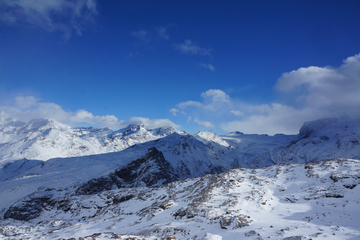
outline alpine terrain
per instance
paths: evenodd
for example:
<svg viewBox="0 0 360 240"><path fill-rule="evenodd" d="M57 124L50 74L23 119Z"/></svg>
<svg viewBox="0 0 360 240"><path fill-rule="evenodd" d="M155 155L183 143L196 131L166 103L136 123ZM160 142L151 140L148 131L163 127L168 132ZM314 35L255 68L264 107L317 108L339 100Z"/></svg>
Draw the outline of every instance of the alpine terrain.
<svg viewBox="0 0 360 240"><path fill-rule="evenodd" d="M279 134L272 136L234 132L219 136L210 131L191 135L173 128L148 129L141 125L134 125L115 131L105 128L73 128L49 119L36 119L27 123L1 118L0 126L0 239L204 239L351 239L360 239L360 227L360 121L347 118L327 118L305 123L296 136Z"/></svg>

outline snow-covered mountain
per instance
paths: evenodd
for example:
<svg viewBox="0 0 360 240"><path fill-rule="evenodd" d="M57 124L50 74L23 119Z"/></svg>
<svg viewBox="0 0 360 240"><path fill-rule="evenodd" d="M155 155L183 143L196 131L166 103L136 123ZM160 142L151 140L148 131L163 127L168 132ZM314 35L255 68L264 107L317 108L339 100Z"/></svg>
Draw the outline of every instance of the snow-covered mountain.
<svg viewBox="0 0 360 240"><path fill-rule="evenodd" d="M5 239L144 239L195 239L199 240L266 239L360 239L360 233L360 190L360 160L335 159L305 164L282 164L260 169L251 169L237 168L218 174L209 174L201 177L168 183L159 187L123 188L105 191L96 194L64 196L59 189L37 189L48 193L48 195L41 195L37 192L32 193L32 198L27 198L13 204L4 214L6 219L0 221L0 238ZM30 182L22 183L13 191L25 190L31 186ZM2 183L20 181L24 179L13 179ZM19 219L32 215L27 221L13 219ZM39 176L26 176L28 180ZM49 180L53 177L48 175Z"/></svg>
<svg viewBox="0 0 360 240"><path fill-rule="evenodd" d="M70 158L55 158L47 161L29 160L20 160L6 163L0 172L0 180L4 180L0 183L0 197L8 191L12 193L0 203L0 218L2 213L15 202L25 198L33 198L32 193L36 192L36 198L43 195L56 197L80 194L87 194L86 189L98 188L98 191L113 189L120 187L155 186L172 181L201 176L210 173L219 173L231 168L231 163L224 161L206 145L192 136L175 133L157 140L135 145L119 152ZM156 181L151 181L151 175L156 175ZM30 186L23 189L22 185ZM53 191L45 190L49 188Z"/></svg>
<svg viewBox="0 0 360 240"><path fill-rule="evenodd" d="M288 135L278 134L274 136L251 134L243 134L239 131L219 136L210 131L197 133L193 136L208 147L216 156L229 163L234 167L245 167L258 168L280 163L301 163L336 158L360 158L360 123L359 119L354 120L334 118L325 118L311 122L305 123L297 135ZM25 159L47 160L51 158L81 156L121 151L129 147L140 143L149 142L176 133L182 135L189 135L184 132L171 128L146 129L143 125L132 125L114 132L107 128L95 128L91 127L83 128L72 128L66 125L47 119L33 120L27 123L3 119L0 125L0 164L10 160Z"/></svg>
<svg viewBox="0 0 360 240"><path fill-rule="evenodd" d="M108 128L78 127L72 128L66 125L50 119L36 119L26 123L9 119L0 119L0 161L4 162L8 160L13 160L25 158L28 159L47 160L51 158L80 156L113 152L120 151L135 144L153 140L166 136L175 132L182 134L186 134L171 127L165 128L148 129L141 125L131 125L125 128L115 131L113 131Z"/></svg>
<svg viewBox="0 0 360 240"><path fill-rule="evenodd" d="M298 135L288 135L278 134L273 136L252 134L244 134L236 132L221 136L224 141L225 139L234 150L225 152L222 158L224 160L233 161L235 165L242 167L258 168L281 163L304 163L336 158L347 158L360 159L360 119L323 118L315 121L305 123L300 130Z"/></svg>
<svg viewBox="0 0 360 240"><path fill-rule="evenodd" d="M360 220L350 209L359 207L357 186L360 182L359 163L360 155L360 122L356 120L332 118L326 118L304 124L297 135L288 135L279 134L274 136L250 134L235 132L219 136L210 131L197 133L193 136L171 128L161 128L150 130L141 125L131 126L115 132L106 128L73 128L48 120L36 120L26 123L8 121L0 126L1 134L0 154L7 156L0 163L0 235L33 239L76 236L86 239L131 238L129 234L144 235L146 239L175 236L180 239L233 239L237 233L250 239L262 239L267 236L273 239L288 239L331 238L330 232L336 234L334 224L343 226L340 220L348 221L344 233L339 234L342 240L360 237L356 221ZM45 156L67 153L81 156L66 158L53 158L45 161L35 160ZM33 159L10 160L18 154L33 155ZM269 219L275 219L281 228L270 227L264 230L270 223ZM88 150L79 151L79 147L72 147L77 146L88 146ZM101 150L108 153L88 155ZM286 225L285 221L290 221L293 225ZM117 146L122 151L114 151ZM16 150L23 149L21 154ZM329 159L335 160L315 162ZM257 227L246 230L250 226Z"/></svg>

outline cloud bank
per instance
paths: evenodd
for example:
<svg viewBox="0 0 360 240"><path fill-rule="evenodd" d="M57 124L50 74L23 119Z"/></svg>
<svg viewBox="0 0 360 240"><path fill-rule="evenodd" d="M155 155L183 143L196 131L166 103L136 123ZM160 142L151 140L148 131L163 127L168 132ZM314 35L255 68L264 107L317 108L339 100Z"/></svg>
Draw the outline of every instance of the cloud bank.
<svg viewBox="0 0 360 240"><path fill-rule="evenodd" d="M211 89L201 94L202 101L188 101L179 103L172 111L179 110L186 111L191 116L201 116L201 120L218 115L216 125L226 132L237 131L241 131L245 133L264 133L272 135L277 133L296 134L304 122L318 119L324 117L346 115L352 117L360 117L360 53L344 60L342 65L337 68L312 66L295 70L288 73L284 73L277 81L274 88L282 99L286 99L286 101L275 101L271 103L256 105L246 103L238 99L233 99L223 91L219 89Z"/></svg>
<svg viewBox="0 0 360 240"><path fill-rule="evenodd" d="M55 103L45 102L32 96L19 96L14 99L12 106L0 106L0 112L2 117L13 118L17 120L26 122L32 119L43 118L50 118L63 123L73 126L79 123L84 123L101 127L106 126L113 129L117 129L125 127L131 124L144 124L147 128L168 127L181 127L167 119L152 119L140 117L132 117L127 120L120 120L113 115L97 116L86 110L82 109L78 110L75 112L65 110L59 105Z"/></svg>
<svg viewBox="0 0 360 240"><path fill-rule="evenodd" d="M43 0L45 1L37 0L4 0L0 2L0 20L9 24L15 24L20 23L42 28L48 31L62 31L66 39L70 38L73 29L78 35L82 35L82 32L86 24L94 22L94 17L97 13L95 0Z"/></svg>

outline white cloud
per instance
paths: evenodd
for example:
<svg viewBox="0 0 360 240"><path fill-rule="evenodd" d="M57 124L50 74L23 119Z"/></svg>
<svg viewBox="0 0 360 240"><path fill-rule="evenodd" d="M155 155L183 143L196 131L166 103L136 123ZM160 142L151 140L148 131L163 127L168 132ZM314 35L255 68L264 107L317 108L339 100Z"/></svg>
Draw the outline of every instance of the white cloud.
<svg viewBox="0 0 360 240"><path fill-rule="evenodd" d="M22 23L31 24L29 25L40 27L49 31L63 31L65 39L71 36L72 29L74 29L78 35L82 35L82 30L85 24L93 22L93 18L97 13L95 0L48 0L44 1L38 0L3 0L0 4L0 20L7 22L9 24ZM61 21L57 20L61 17Z"/></svg>
<svg viewBox="0 0 360 240"><path fill-rule="evenodd" d="M173 127L178 128L181 126L177 125L168 119L153 119L138 117L133 117L126 121L123 121L122 123L122 127L129 126L127 125L134 124L143 124L147 127L149 128L168 127Z"/></svg>
<svg viewBox="0 0 360 240"><path fill-rule="evenodd" d="M203 103L202 103L195 101L189 101L180 103L176 105L177 108L182 109L184 110L185 108L192 107L200 109L213 111L217 110L223 106L225 104L230 104L230 96L225 93L224 91L217 89L211 89L207 91L202 93L201 96L204 100Z"/></svg>
<svg viewBox="0 0 360 240"><path fill-rule="evenodd" d="M296 134L304 122L318 119L323 117L347 115L353 117L360 117L360 54L347 58L339 68L310 66L306 68L301 68L282 75L278 80L275 87L281 97L287 101L283 102L275 102L257 105L246 103L233 99L223 91L211 89L201 94L203 98L203 102L189 101L180 103L176 105L178 109L186 110L195 109L195 111L187 111L192 114L204 119L210 116L214 119L215 113L217 117L216 124L220 126L222 130L228 132L237 130L246 133L261 133L274 134L279 133L292 134Z"/></svg>
<svg viewBox="0 0 360 240"><path fill-rule="evenodd" d="M243 112L236 110L230 110L230 114L231 113L238 116L242 116L245 114Z"/></svg>
<svg viewBox="0 0 360 240"><path fill-rule="evenodd" d="M225 93L224 91L217 89L211 89L207 91L202 93L201 95L204 99L209 100L213 103L216 102L223 102L228 103L230 100L230 96Z"/></svg>
<svg viewBox="0 0 360 240"><path fill-rule="evenodd" d="M351 115L359 115L360 97L360 54L347 58L339 68L323 67L325 68L311 66L307 68L301 68L288 73L283 74L275 86L277 90L285 94L289 94L300 103L306 107L310 107L325 110L332 114L345 113Z"/></svg>
<svg viewBox="0 0 360 240"><path fill-rule="evenodd" d="M176 116L178 115L176 114L180 111L178 109L172 108L171 110L170 108L170 113L171 111L173 115Z"/></svg>
<svg viewBox="0 0 360 240"><path fill-rule="evenodd" d="M198 55L206 55L211 56L211 53L212 49L207 49L199 47L198 45L187 39L187 40L184 41L184 43L178 44L174 44L175 49L185 54Z"/></svg>
<svg viewBox="0 0 360 240"><path fill-rule="evenodd" d="M42 102L32 96L28 96L24 97L16 97L13 105L9 106L0 106L0 111L3 116L1 118L9 117L17 120L26 122L32 119L41 118L50 118L63 123L74 125L77 123L86 123L92 125L103 126L107 126L113 129L117 129L125 127L131 124L142 124L149 128L164 127L168 127L172 126L177 128L180 127L168 119L153 119L138 117L133 117L128 120L120 120L113 115L97 116L83 109L77 110L76 112L66 111L58 104L46 102Z"/></svg>
<svg viewBox="0 0 360 240"><path fill-rule="evenodd" d="M246 133L264 133L272 135L279 133L292 134L297 133L305 121L314 120L323 117L325 113L323 111L319 111L315 109L308 108L300 109L296 109L290 106L280 104L276 103L260 105L249 105L248 109L253 111L253 114L248 114L244 117L238 120L226 121L226 120L219 124L222 129L227 132L238 131Z"/></svg>
<svg viewBox="0 0 360 240"><path fill-rule="evenodd" d="M17 96L19 97L15 97L16 106L21 109L27 109L35 105L40 99L36 99L35 97L31 96L24 97L22 96Z"/></svg>
<svg viewBox="0 0 360 240"><path fill-rule="evenodd" d="M215 127L211 122L207 121L202 121L197 118L196 119L195 117L194 122L198 123L198 124L209 128L213 128Z"/></svg>
<svg viewBox="0 0 360 240"><path fill-rule="evenodd" d="M186 109L184 108L190 107L203 108L205 107L202 103L194 101L186 101L188 102L183 102L176 105L177 107L181 109Z"/></svg>
<svg viewBox="0 0 360 240"><path fill-rule="evenodd" d="M204 68L208 69L212 71L215 71L215 67L212 65L210 64L200 63L198 64Z"/></svg>

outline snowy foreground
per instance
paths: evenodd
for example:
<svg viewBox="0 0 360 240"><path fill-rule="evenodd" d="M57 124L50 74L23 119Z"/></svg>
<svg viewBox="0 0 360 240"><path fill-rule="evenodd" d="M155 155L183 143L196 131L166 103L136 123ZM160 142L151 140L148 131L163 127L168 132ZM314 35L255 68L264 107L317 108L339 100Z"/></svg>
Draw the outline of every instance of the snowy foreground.
<svg viewBox="0 0 360 240"><path fill-rule="evenodd" d="M335 159L325 161L303 164L285 164L275 165L260 169L251 169L237 168L218 174L209 174L201 177L168 183L159 187L125 188L106 191L91 195L80 195L51 199L43 203L38 217L25 221L10 219L0 220L0 239L201 239L205 240L234 239L360 239L360 161L349 159Z"/></svg>

